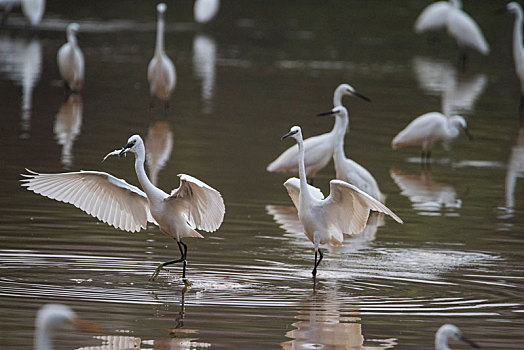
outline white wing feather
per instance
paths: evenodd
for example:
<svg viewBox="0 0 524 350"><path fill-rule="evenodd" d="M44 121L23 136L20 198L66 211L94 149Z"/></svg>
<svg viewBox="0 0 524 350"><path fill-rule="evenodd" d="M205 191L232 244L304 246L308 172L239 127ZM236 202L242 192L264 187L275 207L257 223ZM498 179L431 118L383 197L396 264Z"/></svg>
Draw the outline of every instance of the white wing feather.
<svg viewBox="0 0 524 350"><path fill-rule="evenodd" d="M414 27L415 33L421 33L427 31L432 31L444 29L446 25L448 16L453 6L447 1L438 1L431 4L424 9L420 14L415 23Z"/></svg>
<svg viewBox="0 0 524 350"><path fill-rule="evenodd" d="M300 184L300 180L295 177L290 178L283 184L286 188L296 208L298 209L299 204ZM324 196L320 189L317 188L308 184L307 186L312 197L318 200L324 199Z"/></svg>
<svg viewBox="0 0 524 350"><path fill-rule="evenodd" d="M136 232L146 228L148 220L154 223L149 212L149 205L147 197L143 191L121 179L115 177L107 173L94 171L86 171L51 174L42 174L26 169L30 174L21 174L26 178L21 180L24 187L36 193L55 200L71 204L104 222L116 228L131 232Z"/></svg>
<svg viewBox="0 0 524 350"><path fill-rule="evenodd" d="M218 191L201 181L191 176L184 174L179 174L180 179L180 183L179 187L171 192L170 196L166 198L166 201L177 201L177 203L183 202L182 208L186 211L185 215L191 227L203 230L209 232L213 232L219 228L223 220L225 212L225 206L221 195Z"/></svg>
<svg viewBox="0 0 524 350"><path fill-rule="evenodd" d="M363 231L367 222L370 210L384 213L390 216L398 222L403 224L403 221L387 207L366 193L354 186L343 181L337 180L330 180L330 194L322 204L323 210L326 217L326 221L332 223L338 227L342 233L351 235L359 233Z"/></svg>

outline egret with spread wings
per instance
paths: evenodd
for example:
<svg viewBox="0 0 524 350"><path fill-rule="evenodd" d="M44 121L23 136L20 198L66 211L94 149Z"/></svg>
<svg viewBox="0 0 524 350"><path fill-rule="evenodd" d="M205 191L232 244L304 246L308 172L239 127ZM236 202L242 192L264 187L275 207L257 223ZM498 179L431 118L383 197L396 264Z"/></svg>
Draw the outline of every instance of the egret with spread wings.
<svg viewBox="0 0 524 350"><path fill-rule="evenodd" d="M222 222L225 212L224 202L219 192L201 181L189 175L180 174L180 186L168 194L152 184L147 176L144 168L145 156L145 147L140 135L133 135L121 150L110 152L106 157L113 155L122 155L129 151L135 154L135 170L143 191L121 179L115 177L107 173L95 171L86 171L51 174L42 174L28 170L29 174L23 174L22 185L34 192L52 199L72 204L102 221L121 230L136 232L146 228L149 221L158 225L161 231L176 240L181 254L180 258L160 264L151 277L154 281L162 268L171 264L183 262L182 279L187 283L185 278L187 245L181 240L186 237L203 237L196 229L212 232L218 229Z"/></svg>
<svg viewBox="0 0 524 350"><path fill-rule="evenodd" d="M300 126L294 126L282 138L292 136L297 142L299 150L299 178L289 178L284 184L298 212L299 219L303 226L305 234L315 247L315 261L312 273L314 278L316 276L317 268L323 257L319 244L342 245L344 234L351 235L362 232L366 225L370 210L381 212L393 217L398 222L402 224L402 220L384 205L366 193L349 183L339 180L330 180L330 195L326 199L319 189L307 184L304 160L304 149L302 133ZM317 261L317 252L320 257Z"/></svg>

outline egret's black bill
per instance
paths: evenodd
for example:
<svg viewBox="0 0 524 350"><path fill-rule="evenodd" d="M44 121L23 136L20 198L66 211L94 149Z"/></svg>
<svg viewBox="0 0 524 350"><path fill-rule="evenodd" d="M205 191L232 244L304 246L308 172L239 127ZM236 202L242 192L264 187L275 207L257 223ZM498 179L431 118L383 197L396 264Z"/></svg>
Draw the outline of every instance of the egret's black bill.
<svg viewBox="0 0 524 350"><path fill-rule="evenodd" d="M357 91L354 91L353 94L354 95L362 99L368 101L366 102L371 102L371 99L361 93Z"/></svg>
<svg viewBox="0 0 524 350"><path fill-rule="evenodd" d="M283 135L281 139L284 139L297 133L297 131L291 131L287 133L288 134Z"/></svg>
<svg viewBox="0 0 524 350"><path fill-rule="evenodd" d="M335 113L333 110L329 110L331 111L328 111L317 114L317 116L324 116L336 114Z"/></svg>
<svg viewBox="0 0 524 350"><path fill-rule="evenodd" d="M461 335L460 340L470 345L471 347L476 348L480 348L480 346L471 340L463 336L462 337Z"/></svg>

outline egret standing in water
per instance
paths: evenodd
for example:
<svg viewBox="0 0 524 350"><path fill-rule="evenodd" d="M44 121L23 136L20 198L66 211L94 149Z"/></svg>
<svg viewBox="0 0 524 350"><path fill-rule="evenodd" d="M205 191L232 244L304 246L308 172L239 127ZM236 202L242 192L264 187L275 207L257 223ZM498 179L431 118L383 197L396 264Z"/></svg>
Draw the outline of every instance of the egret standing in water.
<svg viewBox="0 0 524 350"><path fill-rule="evenodd" d="M481 30L475 21L465 12L461 9L462 5L461 0L449 0L449 2L442 1L438 1L430 5L424 9L417 19L415 23L414 29L416 33L420 33L430 30L439 30L445 28L450 36L455 39L461 52L461 59L463 66L465 63L465 51L468 49L473 49L484 55L489 54L490 49L483 35Z"/></svg>
<svg viewBox="0 0 524 350"><path fill-rule="evenodd" d="M393 138L391 145L394 150L401 147L415 145L419 145L422 147L421 162L428 162L431 156L432 149L435 142L441 140L456 138L462 129L471 141L472 137L468 130L466 120L461 116L456 116L448 117L438 112L431 112L422 115L416 118L412 121Z"/></svg>
<svg viewBox="0 0 524 350"><path fill-rule="evenodd" d="M57 62L60 74L65 83L67 88L74 92L79 92L83 86L84 80L84 56L77 42L76 34L79 30L79 25L76 23L72 23L67 26L66 32L67 34L67 42L61 46L57 54Z"/></svg>
<svg viewBox="0 0 524 350"><path fill-rule="evenodd" d="M522 42L523 16L523 12L522 8L520 4L516 2L512 2L506 5L506 10L515 15L515 18L513 32L513 54L516 74L520 81L521 85L521 97L520 108L523 109L524 107L524 48Z"/></svg>
<svg viewBox="0 0 524 350"><path fill-rule="evenodd" d="M448 340L450 338L464 342L468 344L474 348L481 348L477 344L465 337L462 333L459 328L452 324L445 324L440 327L436 333L435 338L435 350L450 350L448 344Z"/></svg>
<svg viewBox="0 0 524 350"><path fill-rule="evenodd" d="M284 184L298 212L299 219L309 240L315 245L315 260L312 275L316 278L317 268L323 257L322 253L319 247L321 244L342 245L344 234L351 235L362 232L366 225L370 210L381 212L389 215L402 224L402 220L384 205L356 187L343 181L337 180L330 180L330 195L325 199L319 189L307 184L304 157L305 159L304 144L300 126L294 126L282 138L292 137L296 140L299 150L299 178L290 178Z"/></svg>
<svg viewBox="0 0 524 350"><path fill-rule="evenodd" d="M80 319L70 307L60 304L46 304L39 309L35 321L35 325L34 348L37 350L49 350L53 348L52 343L52 336L55 329L67 324L71 324L81 330L97 333L101 332L100 326L92 322Z"/></svg>
<svg viewBox="0 0 524 350"><path fill-rule="evenodd" d="M337 137L341 133L345 134L348 125L344 126L342 121L337 118L332 130L328 133L323 134L307 138L304 142L305 154L305 167L306 175L311 182L317 172L324 168L332 158ZM272 172L283 172L298 173L299 167L299 150L297 144L286 150L276 159L267 166L267 171ZM336 89L334 93L333 102L334 107L342 106L342 96L355 96L363 99L369 102L370 99L357 91L353 87L348 84L341 84Z"/></svg>
<svg viewBox="0 0 524 350"><path fill-rule="evenodd" d="M34 192L52 199L72 204L102 221L121 230L136 232L146 228L148 221L157 224L163 233L176 240L181 254L180 258L160 264L149 280L154 280L165 266L176 263L183 262L183 283L190 284L185 278L187 251L187 246L181 239L188 237L204 238L196 229L212 232L218 229L223 220L225 209L224 202L219 192L201 181L189 175L180 174L180 187L168 194L152 184L145 172L144 165L146 152L143 141L139 135L132 135L122 149L111 152L106 156L121 155L130 152L135 154L135 170L139 181L144 191L105 172L86 171L51 174L41 174L28 170L22 185Z"/></svg>
<svg viewBox="0 0 524 350"><path fill-rule="evenodd" d="M174 65L170 58L166 54L164 48L164 17L167 6L163 3L157 4L158 17L156 39L155 53L148 66L148 80L152 97L155 96L165 102L167 107L167 102L175 85L176 79L176 73ZM150 106L152 107L152 101Z"/></svg>
<svg viewBox="0 0 524 350"><path fill-rule="evenodd" d="M375 179L368 170L353 160L346 157L344 150L344 137L348 128L349 121L347 109L343 106L337 106L333 110L323 113L317 115L320 116L330 115L342 120L342 126L338 131L335 142L333 157L336 174L336 178L351 184L355 186L380 202L384 203L385 197L381 192Z"/></svg>

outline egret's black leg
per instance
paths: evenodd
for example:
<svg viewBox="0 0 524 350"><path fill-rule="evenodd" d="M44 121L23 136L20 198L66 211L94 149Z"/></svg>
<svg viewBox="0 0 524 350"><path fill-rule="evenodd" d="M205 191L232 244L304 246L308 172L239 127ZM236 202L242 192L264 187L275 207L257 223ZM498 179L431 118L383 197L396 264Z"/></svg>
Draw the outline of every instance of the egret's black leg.
<svg viewBox="0 0 524 350"><path fill-rule="evenodd" d="M315 251L315 259L314 268L312 272L314 278L316 277L317 269L318 266L323 258L323 254L320 249L321 248L317 248ZM317 262L317 250L320 257Z"/></svg>
<svg viewBox="0 0 524 350"><path fill-rule="evenodd" d="M177 241L178 246L181 254L181 257L177 259L170 261L162 263L158 266L154 273L151 277L150 280L154 280L158 275L161 269L168 265L174 264L176 263L183 262L183 274L182 278L185 279L186 264L187 249L187 245L181 241Z"/></svg>
<svg viewBox="0 0 524 350"><path fill-rule="evenodd" d="M314 182L314 178L312 176L311 179L310 177L308 181L307 181L309 185L313 186Z"/></svg>

